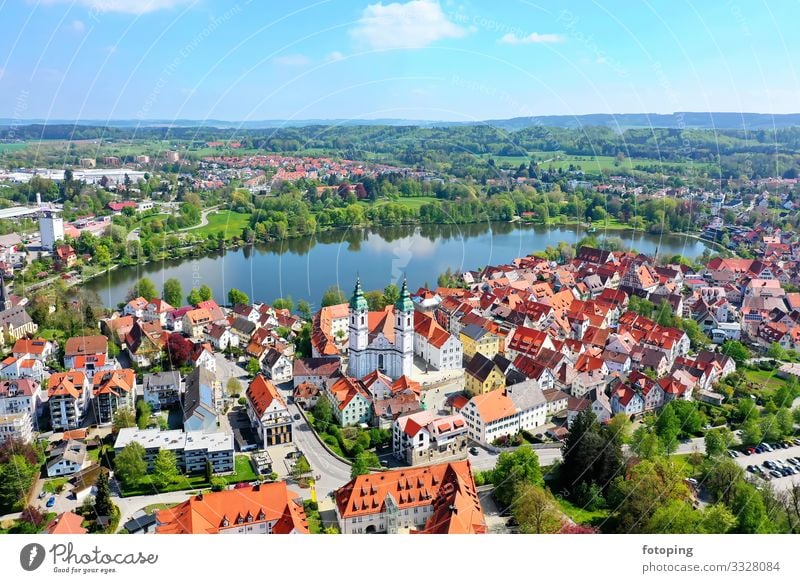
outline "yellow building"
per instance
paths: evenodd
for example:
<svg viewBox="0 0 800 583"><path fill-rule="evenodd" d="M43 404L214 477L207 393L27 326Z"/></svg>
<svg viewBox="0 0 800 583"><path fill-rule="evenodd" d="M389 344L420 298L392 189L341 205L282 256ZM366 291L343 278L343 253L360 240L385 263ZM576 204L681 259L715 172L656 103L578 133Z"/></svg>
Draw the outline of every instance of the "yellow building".
<svg viewBox="0 0 800 583"><path fill-rule="evenodd" d="M463 354L465 358L470 359L478 352L491 359L500 351L500 338L496 335L481 327L474 324L469 324L462 329L460 333L460 338L463 348Z"/></svg>
<svg viewBox="0 0 800 583"><path fill-rule="evenodd" d="M478 351L472 358L465 369L465 388L474 395L483 394L496 389L505 387L505 377L499 366L494 362Z"/></svg>

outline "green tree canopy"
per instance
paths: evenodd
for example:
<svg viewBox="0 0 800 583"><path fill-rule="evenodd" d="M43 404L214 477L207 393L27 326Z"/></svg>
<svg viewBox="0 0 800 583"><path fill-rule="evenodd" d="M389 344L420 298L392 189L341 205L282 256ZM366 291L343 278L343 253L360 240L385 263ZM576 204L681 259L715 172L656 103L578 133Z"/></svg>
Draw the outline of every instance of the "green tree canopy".
<svg viewBox="0 0 800 583"><path fill-rule="evenodd" d="M492 481L495 486L494 497L502 504L510 506L518 489L524 484L543 485L543 477L537 455L531 446L523 446L512 452L504 452L499 455L496 466L492 474Z"/></svg>
<svg viewBox="0 0 800 583"><path fill-rule="evenodd" d="M249 296L245 293L235 288L231 288L228 293L228 302L231 306L240 305L249 305L250 301Z"/></svg>
<svg viewBox="0 0 800 583"><path fill-rule="evenodd" d="M124 485L129 486L135 485L145 476L147 469L147 465L145 461L145 450L138 442L131 442L116 455L114 462L116 476Z"/></svg>
<svg viewBox="0 0 800 583"><path fill-rule="evenodd" d="M162 297L164 301L176 308L180 306L183 300L182 286L179 280L175 278L170 278L165 281L163 286Z"/></svg>

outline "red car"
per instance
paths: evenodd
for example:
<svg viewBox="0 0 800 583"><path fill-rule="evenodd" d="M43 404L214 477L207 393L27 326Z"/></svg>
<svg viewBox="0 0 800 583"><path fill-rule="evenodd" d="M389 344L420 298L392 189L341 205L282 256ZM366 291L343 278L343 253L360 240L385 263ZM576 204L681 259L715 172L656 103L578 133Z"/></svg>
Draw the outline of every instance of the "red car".
<svg viewBox="0 0 800 583"><path fill-rule="evenodd" d="M748 455L750 455L756 453L755 448L751 448L753 447L749 448L744 452Z"/></svg>
<svg viewBox="0 0 800 583"><path fill-rule="evenodd" d="M235 483L234 489L241 489L250 487L250 484L246 482L241 482L236 484Z"/></svg>

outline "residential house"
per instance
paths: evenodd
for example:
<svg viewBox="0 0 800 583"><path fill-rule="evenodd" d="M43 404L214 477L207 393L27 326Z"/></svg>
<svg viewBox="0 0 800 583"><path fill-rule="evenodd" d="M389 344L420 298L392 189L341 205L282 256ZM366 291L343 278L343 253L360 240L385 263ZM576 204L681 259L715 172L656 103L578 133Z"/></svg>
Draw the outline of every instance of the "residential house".
<svg viewBox="0 0 800 583"><path fill-rule="evenodd" d="M55 446L51 451L46 462L47 476L51 478L53 477L70 476L80 471L86 466L88 461L86 444L80 441L74 440L69 440Z"/></svg>
<svg viewBox="0 0 800 583"><path fill-rule="evenodd" d="M70 512L63 512L54 518L45 528L44 533L52 535L78 535L87 534L89 531L81 526L84 520L83 516Z"/></svg>
<svg viewBox="0 0 800 583"><path fill-rule="evenodd" d="M496 363L478 351L469 362L465 368L464 380L466 389L474 395L482 394L497 389L504 387L506 379L504 373Z"/></svg>
<svg viewBox="0 0 800 583"><path fill-rule="evenodd" d="M51 424L53 431L68 431L81 427L90 402L90 387L86 374L78 370L51 374L48 380L48 399L47 404L50 412Z"/></svg>
<svg viewBox="0 0 800 583"><path fill-rule="evenodd" d="M156 373L148 373L144 374L142 384L143 398L150 405L152 409L156 411L176 405L179 406L183 388L180 373L177 371L165 371Z"/></svg>
<svg viewBox="0 0 800 583"><path fill-rule="evenodd" d="M273 383L260 374L249 384L246 392L247 402L247 413L253 427L258 429L260 440L265 447L292 442L292 417L286 404Z"/></svg>
<svg viewBox="0 0 800 583"><path fill-rule="evenodd" d="M162 431L156 428L141 429L135 428L121 428L114 443L115 453L119 453L129 444L135 442L142 446L148 473L152 472L157 455L162 450L171 451L175 457L179 470L188 474L204 474L209 463L213 474L228 474L234 471L234 442L233 433L172 430Z"/></svg>
<svg viewBox="0 0 800 583"><path fill-rule="evenodd" d="M396 458L412 466L424 463L440 462L449 459L463 459L467 454L467 429L465 420L461 414L441 415L434 411L420 411L415 413L400 416L393 422L392 433L393 452Z"/></svg>
<svg viewBox="0 0 800 583"><path fill-rule="evenodd" d="M31 339L23 338L16 341L12 350L12 354L15 358L22 359L35 359L45 363L53 359L55 352L55 347L53 343L43 338L35 338Z"/></svg>
<svg viewBox="0 0 800 583"><path fill-rule="evenodd" d="M212 373L216 373L216 358L210 344L206 343L195 343L191 353L189 362L196 368L204 368Z"/></svg>
<svg viewBox="0 0 800 583"><path fill-rule="evenodd" d="M102 358L102 363L104 366L108 351L108 341L106 337L102 335L94 335L92 336L82 336L69 338L64 345L64 365L66 369L73 369L84 368L87 366L86 361L86 357ZM94 367L85 369L89 372L94 372ZM76 366L76 364L83 364L83 366ZM75 362L80 359L80 363Z"/></svg>
<svg viewBox="0 0 800 583"><path fill-rule="evenodd" d="M642 413L644 409L644 400L640 394L628 385L620 384L613 393L610 400L612 416L623 412L626 416L634 416Z"/></svg>
<svg viewBox="0 0 800 583"><path fill-rule="evenodd" d="M328 399L332 406L334 416L339 425L346 426L368 423L372 420L373 413L371 396L359 380L345 376L323 385L323 394Z"/></svg>
<svg viewBox="0 0 800 583"><path fill-rule="evenodd" d="M29 379L41 382L44 380L45 366L41 360L30 358L26 354L21 357L9 356L0 363L0 379L7 379L11 380L18 379Z"/></svg>
<svg viewBox="0 0 800 583"><path fill-rule="evenodd" d="M457 337L451 334L440 325L431 315L415 310L414 315L414 353L435 370L447 370L460 369L463 364L463 353L461 343Z"/></svg>
<svg viewBox="0 0 800 583"><path fill-rule="evenodd" d="M491 444L497 440L513 436L524 430L529 432L546 422L547 402L541 389L535 381L528 380L518 384L472 397L469 402L461 411L466 419L470 438L486 445Z"/></svg>
<svg viewBox="0 0 800 583"><path fill-rule="evenodd" d="M563 391L553 388L548 389L543 389L543 395L545 398L547 404L546 413L549 416L558 413L567 409L569 403L570 395Z"/></svg>
<svg viewBox="0 0 800 583"><path fill-rule="evenodd" d="M576 397L583 397L591 391L597 389L601 390L604 388L609 371L607 364L602 358L592 356L587 353L584 353L579 356L574 368L576 373L572 381L571 389L570 393Z"/></svg>
<svg viewBox="0 0 800 583"><path fill-rule="evenodd" d="M155 298L148 302L141 318L148 322L158 322L161 327L167 327L168 314L175 311L175 308L165 301L159 298Z"/></svg>
<svg viewBox="0 0 800 583"><path fill-rule="evenodd" d="M182 318L181 331L188 336L195 339L204 339L204 330L207 325L213 323L211 314L208 310L200 308L187 311Z"/></svg>
<svg viewBox="0 0 800 583"><path fill-rule="evenodd" d="M168 338L168 332L163 330L159 321L149 321L140 320L135 322L131 329L126 335L124 341L124 347L132 362L139 367L148 367L160 360Z"/></svg>
<svg viewBox="0 0 800 583"><path fill-rule="evenodd" d="M500 341L499 337L488 330L476 324L468 324L462 328L459 335L463 349L463 357L470 360L475 354L479 352L488 358L493 358L500 350Z"/></svg>
<svg viewBox="0 0 800 583"><path fill-rule="evenodd" d="M183 407L184 431L196 431L211 432L216 431L218 424L217 392L221 389L214 373L203 367L197 367L186 377Z"/></svg>
<svg viewBox="0 0 800 583"><path fill-rule="evenodd" d="M297 405L307 410L313 409L317 402L321 391L319 385L307 381L293 387L292 398Z"/></svg>
<svg viewBox="0 0 800 583"><path fill-rule="evenodd" d="M268 378L274 382L280 384L286 382L291 381L293 377L293 365L292 360L274 348L270 348L266 353L262 361L262 370L266 373Z"/></svg>
<svg viewBox="0 0 800 583"><path fill-rule="evenodd" d="M139 296L128 301L126 305L123 308L122 312L123 316L131 316L137 319L142 319L144 316L149 302L146 298Z"/></svg>
<svg viewBox="0 0 800 583"><path fill-rule="evenodd" d="M230 347L239 347L239 337L233 334L226 325L211 323L203 327L203 337L204 341L212 345L217 351L224 351Z"/></svg>
<svg viewBox="0 0 800 583"><path fill-rule="evenodd" d="M0 414L0 444L10 439L19 440L25 443L31 443L33 440L33 421L29 411L23 411L22 412L9 414Z"/></svg>
<svg viewBox="0 0 800 583"><path fill-rule="evenodd" d="M295 387L304 383L311 383L320 387L329 381L337 379L341 377L341 359L337 356L331 357L313 358L298 358L293 361L293 383Z"/></svg>
<svg viewBox="0 0 800 583"><path fill-rule="evenodd" d="M116 411L122 408L133 408L136 394L136 380L134 371L130 369L121 369L110 371L101 371L94 374L92 385L95 419L98 424L110 424Z"/></svg>
<svg viewBox="0 0 800 583"><path fill-rule="evenodd" d="M59 269L69 269L75 266L77 259L77 255L71 245L59 245L54 250L53 257L55 262Z"/></svg>

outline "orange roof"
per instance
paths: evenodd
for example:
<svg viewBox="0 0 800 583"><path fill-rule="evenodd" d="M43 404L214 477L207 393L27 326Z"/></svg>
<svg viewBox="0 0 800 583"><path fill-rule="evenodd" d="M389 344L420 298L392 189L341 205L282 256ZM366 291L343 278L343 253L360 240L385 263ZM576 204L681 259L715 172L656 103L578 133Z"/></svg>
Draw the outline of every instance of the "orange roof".
<svg viewBox="0 0 800 583"><path fill-rule="evenodd" d="M20 339L16 341L12 350L13 353L18 354L26 353L34 355L42 355L48 343L47 339L41 338L37 338L33 339Z"/></svg>
<svg viewBox="0 0 800 583"><path fill-rule="evenodd" d="M338 406L339 410L344 410L350 402L357 394L369 400L369 393L364 389L359 381L350 377L341 377L329 390L337 401L336 405Z"/></svg>
<svg viewBox="0 0 800 583"><path fill-rule="evenodd" d="M46 528L47 534L71 535L77 534L85 534L89 531L82 527L83 517L71 512L64 512L51 521Z"/></svg>
<svg viewBox="0 0 800 583"><path fill-rule="evenodd" d="M95 374L93 380L93 394L96 396L102 394L112 394L119 395L124 392L131 393L135 384L135 372L131 369L121 369L110 371L102 371Z"/></svg>
<svg viewBox="0 0 800 583"><path fill-rule="evenodd" d="M62 440L66 441L71 440L82 440L86 439L88 434L87 429L81 428L63 432L62 436Z"/></svg>
<svg viewBox="0 0 800 583"><path fill-rule="evenodd" d="M517 411L513 401L505 393L503 389L496 389L484 394L474 396L472 399L485 425L486 424L512 415Z"/></svg>
<svg viewBox="0 0 800 583"><path fill-rule="evenodd" d="M390 471L358 476L336 491L335 498L341 518L346 519L358 516L372 515L385 512L385 500L390 494L400 509L425 506L434 506L434 512L421 532L430 533L486 533L485 520L476 491L469 460L454 462Z"/></svg>
<svg viewBox="0 0 800 583"><path fill-rule="evenodd" d="M437 348L441 348L451 336L443 327L438 324L434 318L415 309L414 314L414 323L415 333L420 335L427 339L430 344Z"/></svg>
<svg viewBox="0 0 800 583"><path fill-rule="evenodd" d="M394 317L394 306L385 306L384 311L368 312L368 321L369 333L372 335L382 333L390 343L394 343L395 338L393 321Z"/></svg>
<svg viewBox="0 0 800 583"><path fill-rule="evenodd" d="M101 335L94 335L92 336L86 336L74 337L67 340L65 344L64 354L68 357L89 354L103 354L107 353L108 341L106 337Z"/></svg>
<svg viewBox="0 0 800 583"><path fill-rule="evenodd" d="M285 410L286 406L273 383L259 373L250 384L246 392L247 397L252 403L259 418L262 417L271 404L275 401Z"/></svg>
<svg viewBox="0 0 800 583"><path fill-rule="evenodd" d="M52 398L58 396L69 396L75 399L79 398L86 379L84 372L74 371L55 373L50 376L48 380L48 398Z"/></svg>
<svg viewBox="0 0 800 583"><path fill-rule="evenodd" d="M273 482L249 487L197 495L178 505L158 512L156 534L216 534L227 528L235 528L247 524L274 522L271 533L276 534L288 534L293 533L308 534L308 522L302 505L296 502L300 495L288 489L285 482Z"/></svg>

